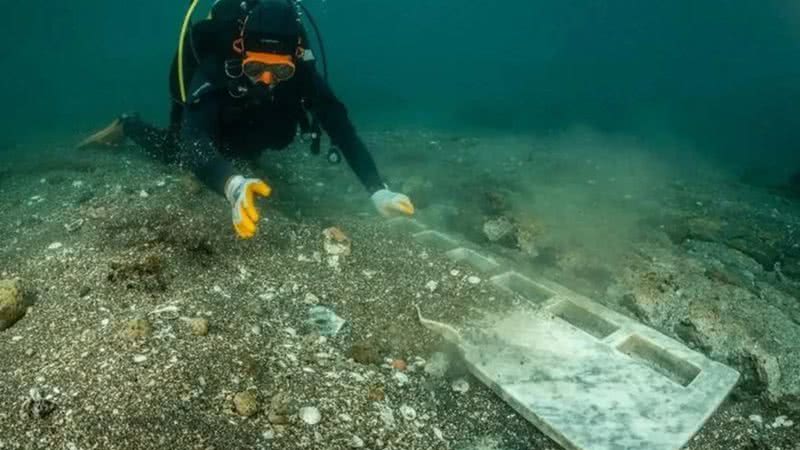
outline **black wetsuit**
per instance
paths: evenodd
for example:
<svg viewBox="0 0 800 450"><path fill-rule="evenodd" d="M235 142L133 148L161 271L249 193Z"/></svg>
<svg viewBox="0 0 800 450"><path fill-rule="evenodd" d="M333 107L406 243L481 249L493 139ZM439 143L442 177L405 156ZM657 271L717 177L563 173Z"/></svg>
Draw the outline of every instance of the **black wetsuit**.
<svg viewBox="0 0 800 450"><path fill-rule="evenodd" d="M211 49L198 57L188 87L186 105L175 101L170 116L170 129L160 129L144 123L134 115L123 119L125 134L152 156L164 162L178 163L191 170L208 186L219 193L223 193L225 181L234 174L231 159L255 160L264 149L284 149L295 139L299 125L308 121L307 112L313 115L368 191L372 193L385 187L373 160L366 147L357 135L344 106L337 98L311 62L298 61L295 75L291 79L281 82L271 90L266 87L254 87L246 77L232 78L225 73L225 61L231 55ZM204 31L206 40L218 39L225 49L229 48L230 40L227 33L215 32ZM250 89L245 95L237 99L239 89Z"/></svg>

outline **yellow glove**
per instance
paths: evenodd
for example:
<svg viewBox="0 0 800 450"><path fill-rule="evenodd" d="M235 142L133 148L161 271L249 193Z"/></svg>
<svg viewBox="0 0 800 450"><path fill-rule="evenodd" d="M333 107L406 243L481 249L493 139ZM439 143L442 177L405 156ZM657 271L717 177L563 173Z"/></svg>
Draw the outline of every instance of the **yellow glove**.
<svg viewBox="0 0 800 450"><path fill-rule="evenodd" d="M257 228L257 223L259 219L259 214L255 206L255 196L267 197L271 194L271 189L263 180L252 178L245 178L240 175L231 177L226 183L225 188L225 195L232 207L232 214L233 226L237 234L240 238L247 239L254 236Z"/></svg>
<svg viewBox="0 0 800 450"><path fill-rule="evenodd" d="M371 198L375 207L382 216L389 217L400 214L410 216L414 214L414 207L410 200L406 195L393 192L387 189L381 189L374 193Z"/></svg>

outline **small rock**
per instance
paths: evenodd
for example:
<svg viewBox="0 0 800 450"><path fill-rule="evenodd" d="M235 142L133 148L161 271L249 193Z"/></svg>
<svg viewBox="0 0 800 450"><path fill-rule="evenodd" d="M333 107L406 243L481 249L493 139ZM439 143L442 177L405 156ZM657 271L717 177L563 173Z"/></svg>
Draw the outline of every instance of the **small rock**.
<svg viewBox="0 0 800 450"><path fill-rule="evenodd" d="M793 421L789 420L787 416L780 416L776 418L771 426L774 428L784 427L788 428L793 426L794 425Z"/></svg>
<svg viewBox="0 0 800 450"><path fill-rule="evenodd" d="M763 418L759 415L755 414L749 416L749 420L759 425L762 425L763 423Z"/></svg>
<svg viewBox="0 0 800 450"><path fill-rule="evenodd" d="M53 242L47 247L49 251L50 250L55 250L59 249L63 247L63 244L60 242Z"/></svg>
<svg viewBox="0 0 800 450"><path fill-rule="evenodd" d="M148 359L146 355L135 355L133 359L134 362L137 363L142 363L146 361Z"/></svg>
<svg viewBox="0 0 800 450"><path fill-rule="evenodd" d="M324 248L327 254L334 256L348 256L351 252L351 241L338 227L331 227L322 231L325 238L324 244Z"/></svg>
<svg viewBox="0 0 800 450"><path fill-rule="evenodd" d="M383 387L379 385L370 387L367 394L367 398L371 401L375 401L379 402L385 400L385 395Z"/></svg>
<svg viewBox="0 0 800 450"><path fill-rule="evenodd" d="M152 331L150 323L146 319L140 318L134 319L127 322L122 333L125 338L132 340L142 339L151 335Z"/></svg>
<svg viewBox="0 0 800 450"><path fill-rule="evenodd" d="M4 330L10 327L25 315L28 306L25 304L22 286L20 280L16 279L10 280L0 280L0 331Z"/></svg>
<svg viewBox="0 0 800 450"><path fill-rule="evenodd" d="M72 232L76 231L80 228L81 228L84 223L84 219L80 218L79 218L69 223L65 224L64 225L64 226L67 232Z"/></svg>
<svg viewBox="0 0 800 450"><path fill-rule="evenodd" d="M392 368L400 371L404 371L407 370L407 362L402 359L394 359L391 364Z"/></svg>
<svg viewBox="0 0 800 450"><path fill-rule="evenodd" d="M349 446L352 448L360 448L364 447L365 444L363 440L359 437L355 435L353 435L349 440Z"/></svg>
<svg viewBox="0 0 800 450"><path fill-rule="evenodd" d="M287 394L283 393L279 393L273 396L268 417L269 422L276 425L284 425L289 423L289 398Z"/></svg>
<svg viewBox="0 0 800 450"><path fill-rule="evenodd" d="M247 417L253 416L258 411L257 398L256 393L252 391L245 391L236 394L233 399L233 403L236 413L242 416Z"/></svg>
<svg viewBox="0 0 800 450"><path fill-rule="evenodd" d="M464 393L468 392L470 387L468 382L464 379L460 378L452 382L451 387L453 391L460 393Z"/></svg>
<svg viewBox="0 0 800 450"><path fill-rule="evenodd" d="M393 429L395 425L395 420L393 410L388 406L384 404L378 404L379 411L379 415L385 426L389 429Z"/></svg>
<svg viewBox="0 0 800 450"><path fill-rule="evenodd" d="M393 376L393 378L397 381L400 386L402 386L408 383L409 381L409 377L403 373L401 372L395 372Z"/></svg>
<svg viewBox="0 0 800 450"><path fill-rule="evenodd" d="M434 292L438 288L438 284L437 282L432 280L433 281L429 281L425 286L430 292Z"/></svg>
<svg viewBox="0 0 800 450"><path fill-rule="evenodd" d="M481 281L481 279L479 277L475 276L469 276L467 280L470 284L476 285L480 283Z"/></svg>
<svg viewBox="0 0 800 450"><path fill-rule="evenodd" d="M207 319L203 318L193 318L189 320L189 324L193 335L198 336L204 336L208 335L209 331L209 323Z"/></svg>
<svg viewBox="0 0 800 450"><path fill-rule="evenodd" d="M141 198L145 198L149 197L149 194L144 190L140 190L139 195Z"/></svg>
<svg viewBox="0 0 800 450"><path fill-rule="evenodd" d="M321 414L317 407L304 407L300 409L299 414L300 418L308 425L314 425L318 424L321 420Z"/></svg>
<svg viewBox="0 0 800 450"><path fill-rule="evenodd" d="M400 408L401 415L407 420L410 421L416 419L417 415L416 411L411 407L407 405L402 405Z"/></svg>
<svg viewBox="0 0 800 450"><path fill-rule="evenodd" d="M29 393L29 396L23 404L20 413L21 416L33 419L43 419L49 415L56 408L56 404L51 400L51 396L44 397L37 388L32 388Z"/></svg>

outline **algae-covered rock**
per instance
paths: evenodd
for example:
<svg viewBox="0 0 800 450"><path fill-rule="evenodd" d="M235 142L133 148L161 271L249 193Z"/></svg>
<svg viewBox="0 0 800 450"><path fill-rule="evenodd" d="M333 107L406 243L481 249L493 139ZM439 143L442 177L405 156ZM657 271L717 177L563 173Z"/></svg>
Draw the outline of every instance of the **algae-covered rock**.
<svg viewBox="0 0 800 450"><path fill-rule="evenodd" d="M191 328L192 334L196 336L204 336L208 335L209 331L209 323L207 319L201 318L194 318L189 320L189 324Z"/></svg>
<svg viewBox="0 0 800 450"><path fill-rule="evenodd" d="M16 279L10 280L0 280L0 331L10 327L25 315L27 305L24 303L23 292L20 281Z"/></svg>
<svg viewBox="0 0 800 450"><path fill-rule="evenodd" d="M233 403L236 413L242 416L247 417L253 416L258 410L258 406L256 393L252 391L245 391L236 394L233 399Z"/></svg>
<svg viewBox="0 0 800 450"><path fill-rule="evenodd" d="M290 407L290 398L286 393L280 392L272 397L268 418L269 422L275 425L284 425L289 423Z"/></svg>
<svg viewBox="0 0 800 450"><path fill-rule="evenodd" d="M138 318L127 322L122 332L123 336L131 340L143 339L151 335L152 329L150 323L146 319Z"/></svg>

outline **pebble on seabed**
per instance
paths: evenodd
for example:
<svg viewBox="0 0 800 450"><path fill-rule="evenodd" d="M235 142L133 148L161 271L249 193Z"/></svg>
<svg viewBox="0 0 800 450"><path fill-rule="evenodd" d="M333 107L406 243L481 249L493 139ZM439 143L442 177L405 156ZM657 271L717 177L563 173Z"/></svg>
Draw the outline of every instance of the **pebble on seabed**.
<svg viewBox="0 0 800 450"><path fill-rule="evenodd" d="M254 416L258 409L256 393L252 391L245 391L236 394L233 399L233 404L236 412L240 415L246 417Z"/></svg>
<svg viewBox="0 0 800 450"><path fill-rule="evenodd" d="M359 437L355 435L353 435L350 439L350 440L349 444L351 448L361 448L365 446L364 441Z"/></svg>
<svg viewBox="0 0 800 450"><path fill-rule="evenodd" d="M207 319L201 318L194 318L189 321L191 327L192 333L197 336L204 336L208 335L209 331L209 323Z"/></svg>
<svg viewBox="0 0 800 450"><path fill-rule="evenodd" d="M300 409L299 414L301 418L305 423L310 425L314 425L318 424L321 420L321 414L319 410L315 407L304 407Z"/></svg>
<svg viewBox="0 0 800 450"><path fill-rule="evenodd" d="M452 382L451 386L453 391L461 393L466 393L469 389L470 388L469 383L465 380L466 379L460 378Z"/></svg>

